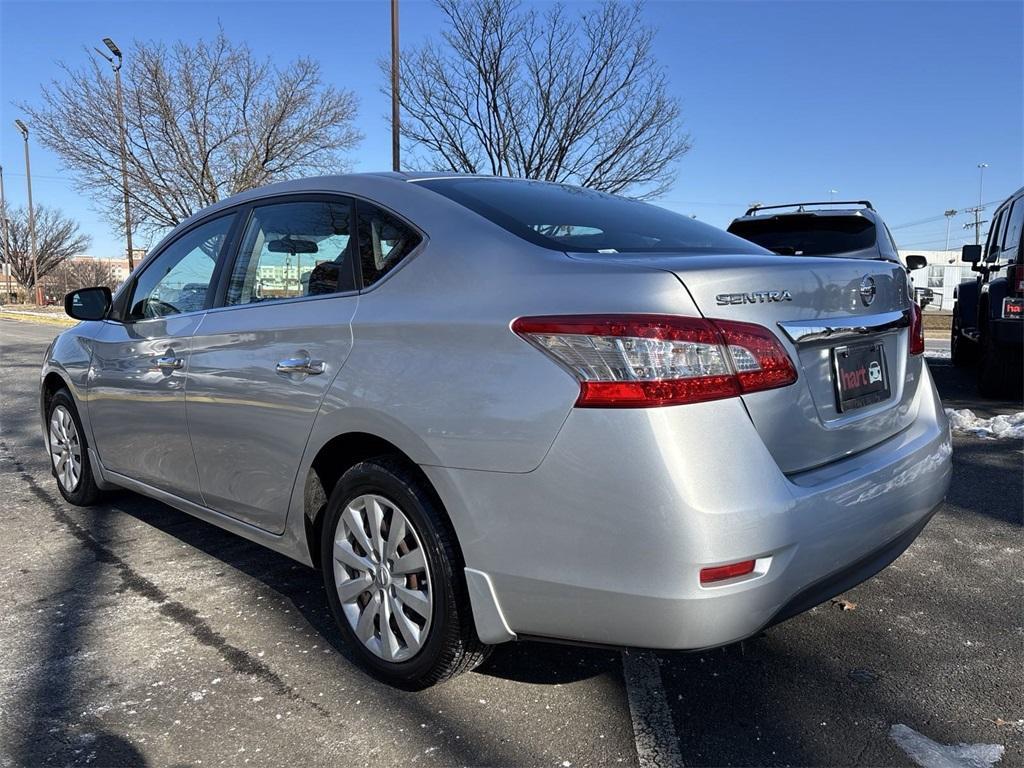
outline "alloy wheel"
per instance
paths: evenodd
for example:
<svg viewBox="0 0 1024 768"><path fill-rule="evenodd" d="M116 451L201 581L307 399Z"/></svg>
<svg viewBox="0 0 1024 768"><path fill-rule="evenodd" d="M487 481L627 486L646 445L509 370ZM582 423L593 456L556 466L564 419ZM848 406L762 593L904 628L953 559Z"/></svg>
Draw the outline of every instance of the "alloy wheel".
<svg viewBox="0 0 1024 768"><path fill-rule="evenodd" d="M429 633L433 604L433 594L429 567L421 539L410 521L396 504L377 494L364 494L349 502L339 518L333 543L334 581L345 617L361 643L375 655L388 662L401 662L412 658L423 646Z"/></svg>
<svg viewBox="0 0 1024 768"><path fill-rule="evenodd" d="M49 430L50 453L57 478L64 490L70 493L74 491L80 480L82 468L82 447L73 417L65 406L59 404L51 414Z"/></svg>

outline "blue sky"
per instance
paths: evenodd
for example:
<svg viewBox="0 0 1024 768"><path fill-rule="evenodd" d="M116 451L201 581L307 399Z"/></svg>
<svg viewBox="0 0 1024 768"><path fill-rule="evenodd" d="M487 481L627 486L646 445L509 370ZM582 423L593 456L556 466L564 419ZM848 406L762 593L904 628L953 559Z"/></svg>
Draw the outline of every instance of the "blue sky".
<svg viewBox="0 0 1024 768"><path fill-rule="evenodd" d="M819 2L648 2L644 16L657 31L655 54L667 69L671 90L681 101L694 148L679 164L678 181L660 204L723 227L749 203L827 198L833 188L841 199L870 198L892 227L900 247L942 248L945 220L908 227L899 226L978 203L978 162L989 162L984 184L986 201L1004 198L1024 182L1024 4L1017 2ZM110 36L126 49L131 39L188 40L213 36L219 21L232 39L245 39L256 53L283 62L302 53L321 60L325 78L360 95L358 126L366 138L351 158L357 171L390 168L390 143L376 61L389 50L389 14L386 0L303 2L20 2L0 1L0 155L9 205L24 204L25 192L21 139L11 122L21 114L13 104L38 99L40 85L57 75L60 59L78 66L87 55L82 49ZM94 241L91 254L112 257L123 250L119 240L80 196L54 156L35 143L32 148L34 198L39 203L56 206L78 219ZM428 0L401 0L402 42L410 45L438 32L441 16ZM960 228L966 217L959 216L953 221L954 244L972 236Z"/></svg>

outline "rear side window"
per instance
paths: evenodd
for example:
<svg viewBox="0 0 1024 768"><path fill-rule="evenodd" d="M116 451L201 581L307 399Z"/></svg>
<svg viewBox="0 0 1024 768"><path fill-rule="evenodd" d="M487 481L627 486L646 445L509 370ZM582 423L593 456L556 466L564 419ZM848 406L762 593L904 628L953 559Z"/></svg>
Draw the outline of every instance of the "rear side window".
<svg viewBox="0 0 1024 768"><path fill-rule="evenodd" d="M837 254L874 248L876 241L876 227L869 219L858 215L835 216L790 214L783 216L768 216L734 221L729 227L729 231L779 254L816 256Z"/></svg>
<svg viewBox="0 0 1024 768"><path fill-rule="evenodd" d="M408 255L421 241L420 235L408 225L389 213L369 203L360 200L357 204L358 216L360 261L363 287L369 287L390 271Z"/></svg>
<svg viewBox="0 0 1024 768"><path fill-rule="evenodd" d="M1009 217L1003 243L1004 257L1013 260L1021 240L1022 229L1024 229L1024 197L1020 197L1014 202Z"/></svg>
<svg viewBox="0 0 1024 768"><path fill-rule="evenodd" d="M481 177L459 178L426 179L415 182L468 208L527 241L555 250L581 252L663 252L686 253L763 253L762 249L709 225L653 205L588 189L546 182Z"/></svg>

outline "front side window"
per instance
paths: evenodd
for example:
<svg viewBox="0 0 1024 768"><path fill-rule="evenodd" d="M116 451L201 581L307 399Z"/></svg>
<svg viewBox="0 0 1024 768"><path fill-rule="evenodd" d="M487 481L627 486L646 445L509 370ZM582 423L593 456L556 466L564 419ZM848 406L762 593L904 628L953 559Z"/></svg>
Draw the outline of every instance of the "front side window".
<svg viewBox="0 0 1024 768"><path fill-rule="evenodd" d="M421 236L409 226L389 213L371 204L361 201L358 205L360 260L363 287L369 287L392 269L420 243Z"/></svg>
<svg viewBox="0 0 1024 768"><path fill-rule="evenodd" d="M1005 216L1005 210L999 212L990 230L988 240L986 252L986 259L989 261L997 261L1000 250L1000 243Z"/></svg>
<svg viewBox="0 0 1024 768"><path fill-rule="evenodd" d="M129 305L129 320L134 321L161 317L204 309L216 264L226 244L234 218L233 214L215 219L190 230L168 246L146 268L138 278Z"/></svg>
<svg viewBox="0 0 1024 768"><path fill-rule="evenodd" d="M470 209L516 235L535 244L556 250L576 252L650 252L736 254L765 253L761 248L704 223L650 204L588 189L560 184L535 181L479 177L424 179L415 182Z"/></svg>
<svg viewBox="0 0 1024 768"><path fill-rule="evenodd" d="M266 205L254 208L242 239L240 251L230 279L226 304L238 305L300 297L331 294L354 290L353 252L354 244L350 236L351 206L350 202L303 201Z"/></svg>

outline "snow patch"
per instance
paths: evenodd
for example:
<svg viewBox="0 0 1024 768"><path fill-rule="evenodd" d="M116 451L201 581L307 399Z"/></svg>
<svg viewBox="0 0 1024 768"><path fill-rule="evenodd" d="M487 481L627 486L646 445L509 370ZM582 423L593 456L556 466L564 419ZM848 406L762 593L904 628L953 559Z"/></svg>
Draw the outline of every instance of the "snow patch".
<svg viewBox="0 0 1024 768"><path fill-rule="evenodd" d="M1004 750L1003 745L991 744L969 744L943 745L903 724L895 724L890 728L889 736L913 761L923 768L989 768L1001 760Z"/></svg>
<svg viewBox="0 0 1024 768"><path fill-rule="evenodd" d="M978 417L969 409L946 409L946 414L953 430L979 437L1019 439L1024 438L1024 411L1009 415L1000 415L987 419Z"/></svg>
<svg viewBox="0 0 1024 768"><path fill-rule="evenodd" d="M924 355L926 359L930 359L951 360L951 349L926 349Z"/></svg>

